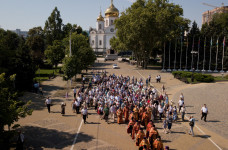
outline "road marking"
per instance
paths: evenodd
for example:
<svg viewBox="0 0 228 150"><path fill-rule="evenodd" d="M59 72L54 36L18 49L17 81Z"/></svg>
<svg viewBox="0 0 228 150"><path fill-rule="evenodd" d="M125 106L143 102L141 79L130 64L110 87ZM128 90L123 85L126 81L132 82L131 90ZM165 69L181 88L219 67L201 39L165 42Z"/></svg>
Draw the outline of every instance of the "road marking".
<svg viewBox="0 0 228 150"><path fill-rule="evenodd" d="M207 137L208 140L212 142L212 144L214 144L219 150L223 150L209 137ZM205 135L206 135L206 133L200 129L197 125L195 125L200 132ZM137 69L137 73L140 75L145 79L147 79L140 73ZM189 119L185 114L185 116L189 121ZM160 91L156 89L160 94L161 92ZM154 87L152 84L151 85Z"/></svg>
<svg viewBox="0 0 228 150"><path fill-rule="evenodd" d="M74 139L71 149L72 150L73 150L75 144L79 133L83 122L83 118L82 120L79 127Z"/></svg>

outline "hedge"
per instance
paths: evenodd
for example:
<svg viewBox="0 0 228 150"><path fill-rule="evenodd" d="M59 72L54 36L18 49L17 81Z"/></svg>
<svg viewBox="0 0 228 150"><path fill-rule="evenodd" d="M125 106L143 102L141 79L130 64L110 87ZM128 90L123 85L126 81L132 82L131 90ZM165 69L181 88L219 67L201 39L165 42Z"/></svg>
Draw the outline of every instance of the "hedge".
<svg viewBox="0 0 228 150"><path fill-rule="evenodd" d="M214 77L212 75L208 75L200 73L194 73L194 79L198 82L212 82L214 81ZM192 76L192 72L179 71L175 71L171 73L173 74L175 78L177 78L181 80L188 78L191 78Z"/></svg>

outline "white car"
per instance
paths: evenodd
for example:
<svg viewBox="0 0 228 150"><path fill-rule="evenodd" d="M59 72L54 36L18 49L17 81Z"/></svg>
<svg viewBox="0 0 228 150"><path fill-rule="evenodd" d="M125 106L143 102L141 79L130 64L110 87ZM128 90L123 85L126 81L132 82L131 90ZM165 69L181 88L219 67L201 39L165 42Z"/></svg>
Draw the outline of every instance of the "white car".
<svg viewBox="0 0 228 150"><path fill-rule="evenodd" d="M119 68L117 64L114 64L113 67L113 69L118 69Z"/></svg>

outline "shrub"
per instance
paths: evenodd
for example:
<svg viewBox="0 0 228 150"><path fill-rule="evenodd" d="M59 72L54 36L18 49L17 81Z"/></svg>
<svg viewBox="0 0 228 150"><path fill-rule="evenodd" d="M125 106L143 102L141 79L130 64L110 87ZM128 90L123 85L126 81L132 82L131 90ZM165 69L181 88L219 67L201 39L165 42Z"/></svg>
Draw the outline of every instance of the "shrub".
<svg viewBox="0 0 228 150"><path fill-rule="evenodd" d="M214 81L214 77L211 75L207 75L199 73L194 73L194 79L199 82L212 82ZM179 71L175 71L171 73L175 76L174 77L179 79L184 82L185 82L187 78L191 78L192 76L192 72ZM228 74L227 77L228 79Z"/></svg>
<svg viewBox="0 0 228 150"><path fill-rule="evenodd" d="M227 75L223 78L228 79L228 75Z"/></svg>

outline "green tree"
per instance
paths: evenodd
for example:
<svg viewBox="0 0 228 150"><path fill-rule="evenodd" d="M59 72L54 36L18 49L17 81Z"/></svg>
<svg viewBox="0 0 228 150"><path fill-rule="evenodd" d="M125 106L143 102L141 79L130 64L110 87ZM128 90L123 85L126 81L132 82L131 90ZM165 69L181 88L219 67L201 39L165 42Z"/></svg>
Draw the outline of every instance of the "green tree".
<svg viewBox="0 0 228 150"><path fill-rule="evenodd" d="M7 78L4 72L1 74L0 75L0 120L0 144L2 148L2 145L6 145L8 144L4 142L8 142L7 132L6 132L4 127L7 126L9 131L12 124L13 125L14 124L14 125L13 128L14 129L20 125L16 124L15 124L14 123L20 119L32 114L32 110L28 107L31 102L30 101L27 103L23 103L22 101L18 100L18 96L17 92L14 91L13 84L16 75L12 75Z"/></svg>
<svg viewBox="0 0 228 150"><path fill-rule="evenodd" d="M31 55L33 59L36 64L36 65L40 65L42 63L44 56L45 43L43 29L39 26L40 27L35 27L29 30L27 39L26 40L26 44L29 48L31 51Z"/></svg>
<svg viewBox="0 0 228 150"><path fill-rule="evenodd" d="M181 35L179 34L184 31L188 26L190 20L183 18L183 9L178 5L171 3L167 0L150 0L146 1L142 0L137 0L132 6L122 13L121 17L115 21L115 24L117 29L117 37L118 41L122 43L126 49L133 51L138 63L141 62L143 67L146 68L150 57L151 56L155 55L157 49L162 46L165 41L169 41ZM114 41L112 46L116 47Z"/></svg>
<svg viewBox="0 0 228 150"><path fill-rule="evenodd" d="M53 43L53 45L49 45L45 51L45 55L47 58L47 59L50 64L55 65L55 67L56 69L58 64L65 56L63 43L62 45L62 41L56 40Z"/></svg>
<svg viewBox="0 0 228 150"><path fill-rule="evenodd" d="M44 34L46 38L47 47L48 45L52 45L54 40L62 40L64 38L63 35L62 28L63 26L61 17L60 12L57 8L56 6L55 8L52 12L50 16L49 16L47 21L46 19L44 30Z"/></svg>
<svg viewBox="0 0 228 150"><path fill-rule="evenodd" d="M33 79L35 75L36 67L33 60L32 61L31 52L27 46L26 47L25 41L24 39L18 36L14 33L10 31L8 31L0 30L0 73L1 73L5 72L7 77L8 76L12 74L17 74L15 81L15 84L18 90L21 90L30 89L32 86Z"/></svg>

